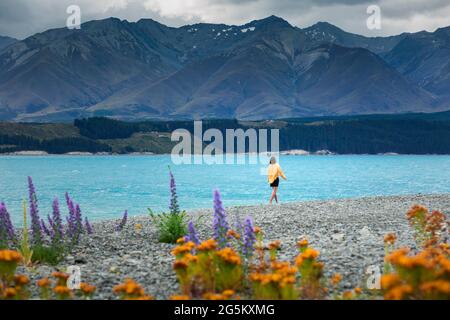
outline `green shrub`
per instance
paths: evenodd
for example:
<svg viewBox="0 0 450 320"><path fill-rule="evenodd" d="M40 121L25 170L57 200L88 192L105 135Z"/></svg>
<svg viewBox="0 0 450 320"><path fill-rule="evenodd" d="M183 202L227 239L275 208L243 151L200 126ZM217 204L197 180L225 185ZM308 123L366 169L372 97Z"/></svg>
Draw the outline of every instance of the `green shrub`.
<svg viewBox="0 0 450 320"><path fill-rule="evenodd" d="M177 240L187 234L187 215L185 211L179 212L166 213L154 214L149 208L149 213L155 225L158 230L158 238L160 242L167 243L176 243Z"/></svg>
<svg viewBox="0 0 450 320"><path fill-rule="evenodd" d="M36 262L45 263L52 265L56 265L64 258L65 252L65 248L62 246L56 246L36 245L38 246L33 246L32 251L33 253L32 258L32 262Z"/></svg>

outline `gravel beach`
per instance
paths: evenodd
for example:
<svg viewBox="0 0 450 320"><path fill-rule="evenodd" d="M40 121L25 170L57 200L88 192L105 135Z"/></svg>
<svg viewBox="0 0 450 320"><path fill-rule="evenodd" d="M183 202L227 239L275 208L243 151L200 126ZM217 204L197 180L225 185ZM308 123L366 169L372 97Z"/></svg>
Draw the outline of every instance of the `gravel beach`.
<svg viewBox="0 0 450 320"><path fill-rule="evenodd" d="M440 195L386 196L351 199L303 202L274 205L247 206L227 208L229 222L232 226L238 217L243 220L246 216L252 216L256 225L263 229L266 241L281 240L282 244L279 255L283 259L292 260L297 252L296 243L299 238L306 236L313 248L320 250L320 260L325 262L325 271L328 277L338 271L343 277L342 288L349 289L359 286L364 287L366 267L379 266L381 270L384 254L383 236L389 232L395 232L398 238L397 245L415 247L405 214L412 205L421 204L433 210L439 210L448 216L450 212L450 194ZM115 228L119 220L93 223L94 233L90 238L85 236L77 249L57 267L39 266L29 275L34 280L43 275L48 275L56 269L63 269L70 265L78 265L81 269L82 281L94 284L97 288L96 299L113 299L112 287L128 276L143 285L147 293L159 299L164 299L178 292L178 287L172 267L173 257L169 254L173 245L158 243L157 233L148 216L130 217L123 231L116 233ZM189 212L202 239L206 240L212 236L212 210L203 209ZM135 227L136 223L143 226L139 232Z"/></svg>

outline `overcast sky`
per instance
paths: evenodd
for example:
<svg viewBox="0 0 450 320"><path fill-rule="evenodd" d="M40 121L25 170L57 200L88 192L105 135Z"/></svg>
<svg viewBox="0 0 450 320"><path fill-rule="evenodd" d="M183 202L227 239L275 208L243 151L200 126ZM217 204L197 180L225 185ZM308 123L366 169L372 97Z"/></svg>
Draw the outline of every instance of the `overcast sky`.
<svg viewBox="0 0 450 320"><path fill-rule="evenodd" d="M309 26L319 21L327 21L347 31L368 36L391 35L407 32L415 32L423 30L432 31L439 27L450 26L450 0L287 0L0 0L0 35L6 35L22 39L33 34L51 28L63 27L68 16L66 10L69 5L75 4L80 6L82 14L82 22L114 16L129 21L136 21L142 18L151 18L170 26L178 26L200 22L235 24L243 24L255 19L259 19L272 15L280 16L296 26L301 27ZM378 5L381 10L381 30L369 30L366 25L368 15L366 11L369 5Z"/></svg>

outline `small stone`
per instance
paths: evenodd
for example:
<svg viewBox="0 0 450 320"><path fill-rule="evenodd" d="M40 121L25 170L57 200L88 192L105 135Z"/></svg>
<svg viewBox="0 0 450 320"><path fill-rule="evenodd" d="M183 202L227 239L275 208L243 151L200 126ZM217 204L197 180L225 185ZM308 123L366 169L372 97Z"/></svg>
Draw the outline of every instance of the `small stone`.
<svg viewBox="0 0 450 320"><path fill-rule="evenodd" d="M118 273L118 271L119 271L117 266L111 266L109 270L110 272L114 273Z"/></svg>
<svg viewBox="0 0 450 320"><path fill-rule="evenodd" d="M332 235L332 240L338 242L342 242L344 240L345 236L345 234L343 233L337 233Z"/></svg>

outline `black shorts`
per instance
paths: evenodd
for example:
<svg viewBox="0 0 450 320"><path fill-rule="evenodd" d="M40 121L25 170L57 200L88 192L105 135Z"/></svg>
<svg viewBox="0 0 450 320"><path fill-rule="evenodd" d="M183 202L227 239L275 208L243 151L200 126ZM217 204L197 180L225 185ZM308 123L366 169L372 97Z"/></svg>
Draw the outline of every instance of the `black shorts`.
<svg viewBox="0 0 450 320"><path fill-rule="evenodd" d="M278 187L279 185L279 178L275 179L270 185L270 187Z"/></svg>

